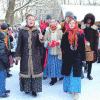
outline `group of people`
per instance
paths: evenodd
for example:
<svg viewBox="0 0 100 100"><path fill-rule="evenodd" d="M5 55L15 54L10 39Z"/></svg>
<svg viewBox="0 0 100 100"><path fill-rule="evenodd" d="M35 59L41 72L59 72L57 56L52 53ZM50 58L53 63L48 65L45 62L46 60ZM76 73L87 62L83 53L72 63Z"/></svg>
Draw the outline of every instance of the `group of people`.
<svg viewBox="0 0 100 100"><path fill-rule="evenodd" d="M13 26L13 30L10 29L10 25L5 23L1 23L0 28L0 76L1 74L0 81L0 97L5 97L9 96L5 93L10 93L10 90L6 90L5 87L6 78L8 78L12 76L12 74L10 74L10 68L13 67L14 59L12 58L14 58L17 45L17 33L15 33L16 28L15 30ZM17 63L16 64L17 66Z"/></svg>
<svg viewBox="0 0 100 100"><path fill-rule="evenodd" d="M66 92L73 94L73 100L77 100L79 92L80 94L81 92L81 77L83 73L82 68L83 64L88 65L84 68L87 69L88 67L87 74L87 79L92 80L91 72L92 64L93 63L97 61L98 40L98 28L95 24L95 17L92 13L87 14L84 18L83 23L81 23L80 28L72 12L68 11L65 15L65 19L64 21L60 23L60 21L55 19L53 19L51 15L47 15L46 17L46 21L44 23L42 20L38 26L35 20L35 16L29 13L26 17L26 26L21 27L21 28L18 35L18 41L16 50L15 59L14 58L15 64L19 59L20 61L20 91L24 91L27 94L31 92L33 96L37 97L37 92L42 92L42 76L45 81L48 77L51 78L50 86L52 86L57 82L57 78L59 78L59 80L63 80L63 90ZM4 90L0 88L1 92L0 97L7 97L5 89ZM5 63L2 59L0 59L1 62L5 64L9 61L7 59ZM4 41L5 37L3 37L2 41ZM5 65L3 65L3 68L5 68ZM6 70L4 69L3 73ZM2 53L0 52L0 54L4 54ZM2 74L1 71L0 74Z"/></svg>

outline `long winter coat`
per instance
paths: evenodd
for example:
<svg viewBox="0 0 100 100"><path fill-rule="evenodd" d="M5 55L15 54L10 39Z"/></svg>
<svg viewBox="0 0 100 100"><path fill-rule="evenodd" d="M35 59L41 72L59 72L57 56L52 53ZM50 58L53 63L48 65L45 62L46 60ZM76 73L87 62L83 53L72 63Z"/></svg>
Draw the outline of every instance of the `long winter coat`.
<svg viewBox="0 0 100 100"><path fill-rule="evenodd" d="M99 40L98 34L98 30L97 32L98 28L96 25L92 25L89 29L86 25L87 24L82 24L81 29L83 29L85 34L85 38L87 42L88 40L90 43L90 47L92 52L93 50L95 54L96 53L98 48L98 38ZM98 58L94 58L94 63L97 59Z"/></svg>
<svg viewBox="0 0 100 100"><path fill-rule="evenodd" d="M72 51L70 48L70 45L68 39L68 34L70 33L65 33L62 38L61 45L61 49L63 54L62 55L62 63L63 61L62 66L62 73L61 71L62 75L64 75L69 76L71 72L72 67L73 65L73 76L76 77L81 77L82 65L82 61L86 60L85 59L85 47L84 38L84 34L80 35L78 35L78 46L76 51Z"/></svg>
<svg viewBox="0 0 100 100"><path fill-rule="evenodd" d="M6 45L4 41L4 40L6 36L4 35L6 34L1 31L0 32L0 71L2 71L6 69L5 66L5 64L9 61L8 58L8 51L6 47Z"/></svg>
<svg viewBox="0 0 100 100"><path fill-rule="evenodd" d="M16 50L16 59L20 59L21 60L20 65L20 76L24 78L30 78L32 74L32 78L41 77L43 74L41 64L40 48L42 44L41 43L39 39L38 33L40 33L40 31L36 27L31 30L27 27L22 27L20 31L19 30L18 42Z"/></svg>

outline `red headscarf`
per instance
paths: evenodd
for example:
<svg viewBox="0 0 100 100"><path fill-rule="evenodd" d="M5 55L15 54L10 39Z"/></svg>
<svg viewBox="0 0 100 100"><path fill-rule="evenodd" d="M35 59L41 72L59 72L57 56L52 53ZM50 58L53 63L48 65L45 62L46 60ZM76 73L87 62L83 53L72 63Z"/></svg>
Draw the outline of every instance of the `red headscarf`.
<svg viewBox="0 0 100 100"><path fill-rule="evenodd" d="M70 45L73 45L73 42L75 46L75 51L77 49L77 46L78 46L77 40L78 41L78 36L77 35L78 32L80 35L85 32L78 27L77 22L76 20L74 20L75 21L75 27L72 30L70 27L68 32L69 32L68 38ZM68 24L69 25L69 23ZM74 42L75 42L75 43Z"/></svg>

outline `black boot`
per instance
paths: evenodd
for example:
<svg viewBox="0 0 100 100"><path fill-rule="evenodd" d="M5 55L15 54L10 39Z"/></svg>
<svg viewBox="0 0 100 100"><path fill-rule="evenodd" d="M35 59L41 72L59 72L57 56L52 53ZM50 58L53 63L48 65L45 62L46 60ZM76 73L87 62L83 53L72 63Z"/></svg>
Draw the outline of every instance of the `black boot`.
<svg viewBox="0 0 100 100"><path fill-rule="evenodd" d="M44 80L48 79L46 78L48 77L43 77Z"/></svg>
<svg viewBox="0 0 100 100"><path fill-rule="evenodd" d="M88 62L88 72L87 77L89 80L93 80L92 76L91 75L92 63L93 62Z"/></svg>
<svg viewBox="0 0 100 100"><path fill-rule="evenodd" d="M35 97L37 97L37 96L36 92L32 91L32 95Z"/></svg>
<svg viewBox="0 0 100 100"><path fill-rule="evenodd" d="M10 90L6 90L5 93L10 93Z"/></svg>
<svg viewBox="0 0 100 100"><path fill-rule="evenodd" d="M6 77L8 78L12 76L13 75L8 72L7 73L7 76Z"/></svg>
<svg viewBox="0 0 100 100"><path fill-rule="evenodd" d="M89 80L93 80L93 77L91 75L87 75L87 77Z"/></svg>
<svg viewBox="0 0 100 100"><path fill-rule="evenodd" d="M52 86L53 85L57 82L57 78L51 78L50 86L51 85Z"/></svg>
<svg viewBox="0 0 100 100"><path fill-rule="evenodd" d="M24 93L29 94L29 92L26 92Z"/></svg>
<svg viewBox="0 0 100 100"><path fill-rule="evenodd" d="M0 95L1 98L5 98L9 96L9 95L5 93L5 95L4 93L1 97Z"/></svg>
<svg viewBox="0 0 100 100"><path fill-rule="evenodd" d="M62 81L63 79L63 77L59 78L59 81Z"/></svg>

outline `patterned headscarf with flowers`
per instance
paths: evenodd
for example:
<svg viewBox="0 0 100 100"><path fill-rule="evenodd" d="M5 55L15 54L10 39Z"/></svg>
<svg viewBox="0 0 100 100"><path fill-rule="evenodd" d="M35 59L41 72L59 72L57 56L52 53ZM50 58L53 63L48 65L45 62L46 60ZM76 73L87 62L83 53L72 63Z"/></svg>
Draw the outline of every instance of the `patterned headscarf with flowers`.
<svg viewBox="0 0 100 100"><path fill-rule="evenodd" d="M75 21L75 25L73 29L72 30L69 26L69 31L67 32L69 32L68 39L71 46L71 47L75 46L74 47L75 52L77 50L78 42L78 34L82 35L81 34L85 32L79 28L77 24L77 21L75 19L70 19L69 22L71 22L73 20ZM69 25L69 23L67 24Z"/></svg>
<svg viewBox="0 0 100 100"><path fill-rule="evenodd" d="M51 24L50 27L51 30L55 31L57 27L57 23L55 19L52 19L51 22L55 21L54 22L54 24Z"/></svg>

